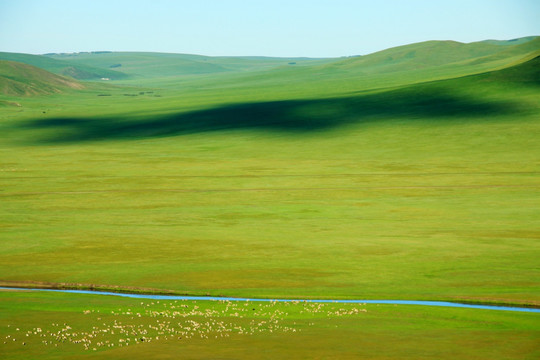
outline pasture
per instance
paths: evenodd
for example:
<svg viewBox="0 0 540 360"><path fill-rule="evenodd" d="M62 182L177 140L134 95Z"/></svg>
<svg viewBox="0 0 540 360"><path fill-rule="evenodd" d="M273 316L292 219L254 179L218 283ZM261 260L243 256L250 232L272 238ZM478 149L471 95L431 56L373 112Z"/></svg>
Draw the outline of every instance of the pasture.
<svg viewBox="0 0 540 360"><path fill-rule="evenodd" d="M193 70L198 58L184 59L187 73L175 76L172 59L143 74L138 61L150 61L139 53L131 65L117 68L126 76L116 81L82 82L85 88L38 96L0 95L0 219L2 247L0 251L0 285L70 287L200 295L299 298L337 298L442 300L534 306L540 305L539 241L540 183L538 38L509 45L494 44L463 48L453 44L415 44L411 51L440 49L440 59L422 57L385 64L382 54L342 60L314 59L290 65L293 59L214 59L198 72ZM241 320L221 312L227 303L188 304L221 313L232 326L229 339L155 339L160 331L152 332L154 341L119 349L119 336L99 335L116 349L100 347L96 356L132 357L183 351L198 357L251 358L255 347L264 349L269 358L327 356L385 358L449 358L482 356L492 358L536 358L539 341L538 315L467 310L384 306L344 306L345 312L363 310L347 316L325 316L343 306L326 305L325 315L301 313L302 304L276 304L270 311L289 312L280 324L299 333L257 331L242 337L234 328L265 317L251 312ZM33 333L26 349L14 343L0 347L9 357L54 357L57 351L40 343L56 339L35 336L37 326L52 334L55 325L64 323L86 334L94 327L111 329L117 310L125 323L146 328L155 320L140 301L1 291L0 341L14 335L13 326ZM55 67L63 60L93 69L124 61L126 55L94 54L71 60L52 55ZM57 344L75 358L90 351L78 344ZM410 51L390 48L388 56L410 59ZM102 324L85 310L107 312ZM126 316L127 308L139 311L141 318ZM448 53L462 54L443 63L441 59ZM202 321L201 314L191 315L193 321Z"/></svg>
<svg viewBox="0 0 540 360"><path fill-rule="evenodd" d="M538 314L462 309L443 309L413 306L288 303L270 303L211 301L206 302L127 299L113 299L103 296L50 293L0 292L0 348L13 359L54 357L60 355L64 358L116 358L137 359L177 357L188 359L215 358L229 359L322 358L352 359L366 357L377 359L445 359L487 357L494 359L535 359L538 355Z"/></svg>

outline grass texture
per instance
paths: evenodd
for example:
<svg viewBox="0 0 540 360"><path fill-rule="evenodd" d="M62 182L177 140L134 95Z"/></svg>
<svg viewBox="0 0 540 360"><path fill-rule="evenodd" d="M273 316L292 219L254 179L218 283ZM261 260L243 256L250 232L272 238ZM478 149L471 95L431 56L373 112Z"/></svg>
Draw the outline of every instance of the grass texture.
<svg viewBox="0 0 540 360"><path fill-rule="evenodd" d="M539 144L540 117L538 37L511 42L484 42L469 44L428 42L349 59L298 59L207 58L208 66L194 70L202 57L184 55L186 74L173 65L179 56L132 54L115 53L47 56L49 60L125 72L123 80L84 82L84 89L62 88L62 92L43 96L0 94L0 238L0 284L14 285L73 286L258 297L450 300L529 305L540 305ZM341 357L418 358L464 357L468 354L489 354L488 358L533 358L538 344L538 327L530 324L530 315L477 313L467 310L367 307L368 328L352 318L318 319L295 339L290 333L236 338L225 343L204 340L184 344L187 354L250 357L248 350L261 345L276 357L328 357L337 350ZM31 313L36 325L48 329L66 315L62 309L46 310L53 295L2 293L6 310L2 319L13 325ZM154 351L158 345L164 355L177 350L179 342L161 341L136 345L140 351ZM113 299L92 301L95 306L135 306ZM110 350L118 357L133 357L132 348ZM84 324L87 318L77 308L72 323ZM37 356L56 356L44 348L34 348ZM423 353L417 346L419 337L429 338ZM14 356L21 350L11 345L7 351ZM144 73L144 60L155 64ZM396 345L383 347L384 338ZM82 300L55 295L76 303ZM201 307L224 306L204 303Z"/></svg>
<svg viewBox="0 0 540 360"><path fill-rule="evenodd" d="M538 315L496 311L478 311L409 306L289 303L268 303L213 301L206 302L120 299L113 299L101 296L10 292L0 292L0 349L12 359L63 357L73 359L91 358L160 359L170 356L188 359L218 358L223 359L274 359L278 358L299 359L313 358L326 359L354 359L366 357L372 359L433 359L480 358L501 359L536 359L539 354L539 340Z"/></svg>

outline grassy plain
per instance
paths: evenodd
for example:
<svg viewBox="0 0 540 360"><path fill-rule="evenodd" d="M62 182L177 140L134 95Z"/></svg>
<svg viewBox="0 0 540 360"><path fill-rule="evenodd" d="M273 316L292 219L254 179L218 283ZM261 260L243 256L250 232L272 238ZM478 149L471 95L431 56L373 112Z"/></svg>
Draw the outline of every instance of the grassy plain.
<svg viewBox="0 0 540 360"><path fill-rule="evenodd" d="M117 287L134 290L143 288L189 294L240 295L252 297L422 299L540 305L540 237L539 154L540 115L538 38L504 47L502 55L483 45L448 63L424 60L400 49L389 49L402 69L390 61L381 73L362 57L330 62L267 68L272 61L240 71L240 61L232 61L237 68L219 73L153 77L148 73L118 81L85 84L85 89L44 96L24 97L0 95L0 179L1 223L0 280L2 284L70 284L81 287ZM262 346L279 355L298 350L298 356L341 351L343 356L422 358L461 357L470 354L494 354L488 358L532 358L538 346L538 315L480 312L462 310L379 307L365 329L355 321L338 319L338 328L330 330L326 318L299 335L308 348L295 348L298 339L285 335L241 337L222 346L240 357L250 357L246 349ZM32 318L65 317L61 310L34 312L27 305L37 300L44 311L53 295L0 293L9 323L33 313ZM198 343L182 344L190 355L222 350L221 344ZM95 306L124 306L129 300L94 300ZM158 343L164 354L177 350L178 343ZM418 337L426 337L425 354L418 350ZM83 62L83 66L106 66L102 61ZM84 324L83 315L75 311L73 319ZM155 343L136 346L153 352ZM382 338L393 339L394 346L383 346ZM430 42L413 50L434 49ZM440 54L457 52L455 43L451 47ZM82 300L62 297L76 304Z"/></svg>
<svg viewBox="0 0 540 360"><path fill-rule="evenodd" d="M539 354L539 342L538 315L498 311L481 311L466 309L447 309L410 306L290 303L268 303L212 301L205 302L122 299L91 295L38 293L0 292L0 350L14 359L59 357L69 359L92 358L147 359L151 358L218 359L356 359L360 358L381 359L469 359L478 358L501 359L536 359Z"/></svg>

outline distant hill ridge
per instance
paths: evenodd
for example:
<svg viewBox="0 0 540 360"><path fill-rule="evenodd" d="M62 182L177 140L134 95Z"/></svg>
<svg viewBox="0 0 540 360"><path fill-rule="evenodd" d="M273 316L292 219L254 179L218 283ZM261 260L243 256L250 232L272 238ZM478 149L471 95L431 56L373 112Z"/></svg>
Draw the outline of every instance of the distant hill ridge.
<svg viewBox="0 0 540 360"><path fill-rule="evenodd" d="M485 71L504 66L535 50L540 50L540 37L531 36L512 40L489 40L471 43L462 43L455 41L429 41L400 46L361 56L342 58L318 59L300 58L242 57L212 57L199 55L133 52L95 52L49 55L52 60L65 61L78 66L85 66L107 70L114 68L133 78L154 78L234 72L259 71L302 68L303 71L322 72L330 76L345 71L350 75L371 75L452 68L456 70L450 74L456 76L462 74L460 69L471 68L471 73Z"/></svg>
<svg viewBox="0 0 540 360"><path fill-rule="evenodd" d="M224 57L216 57L188 54L140 52L82 52L77 53L48 55L51 59L71 62L69 63L104 69L113 69L121 71L132 78L152 78L176 76L213 74L229 72L262 71L286 65L311 65L320 63L321 59L299 58L246 57L242 56ZM322 61L334 61L334 59Z"/></svg>
<svg viewBox="0 0 540 360"><path fill-rule="evenodd" d="M429 41L400 46L384 50L364 56L349 58L329 64L328 67L337 67L360 70L368 70L372 73L383 73L408 70L412 70L454 64L460 64L464 65L492 61L521 54L540 49L540 37L527 37L527 38L505 41L496 41L492 40L470 43L462 43L454 41Z"/></svg>
<svg viewBox="0 0 540 360"><path fill-rule="evenodd" d="M81 88L82 84L62 77L53 77L51 73L79 80L122 80L143 79L155 86L159 86L166 77L176 83L177 77L186 76L191 77L218 74L241 74L233 78L233 83L257 83L264 81L281 84L291 80L311 86L322 86L339 89L345 81L352 85L351 89L358 88L369 89L446 79L483 73L518 65L534 58L540 53L540 37L532 36L511 40L488 40L471 43L462 43L454 41L429 41L400 46L361 56L322 59L304 58L279 58L250 56L215 57L185 54L99 51L74 53L53 53L45 55L35 55L0 52L0 60L15 61L20 65L3 63L2 84L2 93L28 95L54 93L66 88ZM43 69L46 73L38 73L37 68ZM33 67L22 67L21 62Z"/></svg>
<svg viewBox="0 0 540 360"><path fill-rule="evenodd" d="M54 59L48 56L17 53L0 52L0 60L5 60L19 62L38 67L58 75L69 76L79 80L98 80L102 78L109 78L114 80L118 80L127 78L127 75L120 72L109 69L104 69L82 64L73 64L68 61Z"/></svg>

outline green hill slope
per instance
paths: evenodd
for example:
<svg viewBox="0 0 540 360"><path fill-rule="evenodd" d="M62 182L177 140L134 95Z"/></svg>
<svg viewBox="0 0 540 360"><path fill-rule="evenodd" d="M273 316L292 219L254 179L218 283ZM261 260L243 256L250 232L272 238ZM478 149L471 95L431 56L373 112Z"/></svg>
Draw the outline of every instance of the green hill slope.
<svg viewBox="0 0 540 360"><path fill-rule="evenodd" d="M109 69L102 69L82 64L74 64L67 61L60 61L46 56L15 53L0 52L0 60L14 61L38 67L56 74L65 76L69 76L79 80L98 80L102 78L109 78L114 80L127 78L127 76L120 72Z"/></svg>
<svg viewBox="0 0 540 360"><path fill-rule="evenodd" d="M512 56L519 56L531 51L540 49L540 37L534 37L512 42L505 41L495 42L487 42L461 43L453 41L430 41L397 47L364 56L352 58L330 64L328 67L338 67L361 72L367 74L395 72L416 70L434 68L452 65L470 65L492 61L503 58L507 59ZM471 62L480 59L483 61Z"/></svg>
<svg viewBox="0 0 540 360"><path fill-rule="evenodd" d="M288 72L289 77L295 76L306 83L312 82L313 86L323 89L331 89L339 86L344 91L360 91L447 79L477 74L499 69L516 64L540 51L540 38L536 37L524 42L516 41L514 45L504 46L480 42L468 44L453 42L428 42L403 46L356 58L351 58L320 66L312 67L295 75L284 69L278 71Z"/></svg>
<svg viewBox="0 0 540 360"><path fill-rule="evenodd" d="M329 83L357 81L351 87L369 88L400 85L412 82L417 82L468 75L492 70L506 66L522 58L532 52L540 50L540 37L528 37L505 41L490 40L466 44L453 41L430 41L401 46L359 57L321 59L295 58L243 57L215 57L181 54L130 52L89 52L62 54L33 55L8 53L0 53L0 59L22 62L39 67L57 74L69 76L76 79L95 80L106 78L113 80L130 79L148 80L191 76L212 75L232 76L235 82L249 83L251 78L263 81L271 79L271 83L283 78L290 82L306 81L316 86L319 81L325 89Z"/></svg>
<svg viewBox="0 0 540 360"><path fill-rule="evenodd" d="M478 75L478 79L485 81L497 82L502 84L510 82L513 83L518 83L528 85L540 85L540 52L536 52L533 58L529 59L517 64L500 70Z"/></svg>
<svg viewBox="0 0 540 360"><path fill-rule="evenodd" d="M68 89L82 89L83 85L77 82L51 73L39 68L30 65L12 61L6 61L0 60L0 93L6 95L26 96L31 95L36 95L58 93Z"/></svg>
<svg viewBox="0 0 540 360"><path fill-rule="evenodd" d="M492 71L516 64L533 57L536 52L540 51L540 38L536 37L511 43L516 45L499 45L480 42L468 44L435 41L408 45L365 56L343 59L327 59L325 64L315 63L298 66L283 65L262 71L238 73L227 73L199 79L184 79L180 82L171 78L168 82L160 79L160 84L181 91L188 89L193 92L221 87L223 97L233 93L232 89L243 92L244 96L253 96L258 93L260 98L264 98L263 93L281 94L283 99L298 98L302 97L337 96L344 93L356 93L360 91L368 91L466 76Z"/></svg>

